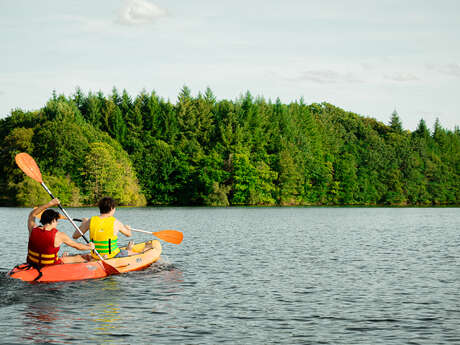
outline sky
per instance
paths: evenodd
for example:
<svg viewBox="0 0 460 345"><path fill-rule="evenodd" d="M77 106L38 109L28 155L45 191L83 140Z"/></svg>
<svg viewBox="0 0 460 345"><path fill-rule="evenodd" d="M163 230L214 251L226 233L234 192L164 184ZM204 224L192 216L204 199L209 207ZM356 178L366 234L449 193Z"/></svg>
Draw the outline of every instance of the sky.
<svg viewBox="0 0 460 345"><path fill-rule="evenodd" d="M85 93L101 91L108 96L114 86L119 90L126 89L133 98L145 89L175 103L182 86L187 85L195 96L210 87L217 99L235 100L248 90L253 95L289 103L303 98L305 103L327 102L344 109L388 123L394 110L398 112L404 128L414 131L421 118L431 129L437 117L443 127L450 129L460 125L460 0L382 0L378 1L360 0L243 0L96 0L39 0L0 0L0 117L8 116L12 109L35 110L45 105L54 91L70 97L79 86Z"/></svg>

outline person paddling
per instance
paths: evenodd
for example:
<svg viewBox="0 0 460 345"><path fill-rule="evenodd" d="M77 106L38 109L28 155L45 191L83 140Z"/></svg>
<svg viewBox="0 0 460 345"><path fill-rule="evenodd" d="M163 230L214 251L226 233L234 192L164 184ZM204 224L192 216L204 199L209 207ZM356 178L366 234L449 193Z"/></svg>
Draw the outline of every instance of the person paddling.
<svg viewBox="0 0 460 345"><path fill-rule="evenodd" d="M105 197L100 200L98 204L100 212L100 216L94 216L89 219L84 217L80 227L81 233L77 231L74 231L73 238L77 239L89 230L90 234L90 240L95 243L95 248L98 252L105 259L124 257L131 255L133 253L128 250L121 250L118 246L118 234L119 232L128 237L131 237L131 227L123 224L114 217L115 209L115 201L109 197ZM92 250L92 257L97 260L99 259L96 253Z"/></svg>
<svg viewBox="0 0 460 345"><path fill-rule="evenodd" d="M67 263L86 262L80 255L58 257L58 253L62 243L79 250L93 250L95 247L94 243L84 244L74 241L66 234L57 230L57 224L59 217L59 213L47 208L59 205L60 203L59 199L55 198L48 203L40 206L29 213L28 220L28 225L29 235L27 261L30 265L40 268L47 265ZM36 224L35 219L42 212L40 221L42 225L41 227Z"/></svg>

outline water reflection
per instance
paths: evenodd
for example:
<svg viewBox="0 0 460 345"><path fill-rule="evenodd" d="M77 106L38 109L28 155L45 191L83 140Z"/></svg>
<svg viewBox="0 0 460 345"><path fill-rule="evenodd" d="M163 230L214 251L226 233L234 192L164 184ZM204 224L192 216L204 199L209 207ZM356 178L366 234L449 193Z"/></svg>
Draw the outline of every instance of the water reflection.
<svg viewBox="0 0 460 345"><path fill-rule="evenodd" d="M95 326L93 327L97 331L109 331L117 328L116 326L118 321L121 319L120 314L120 307L118 303L107 303L105 304L100 304L96 305L90 313L91 321L93 321Z"/></svg>
<svg viewBox="0 0 460 345"><path fill-rule="evenodd" d="M158 273L158 282L161 286L156 286L156 290L161 290L161 294L163 297L167 297L167 299L177 299L184 290L185 285L187 285L184 280L183 272L170 264L165 265L165 263L162 263L159 269L161 269Z"/></svg>
<svg viewBox="0 0 460 345"><path fill-rule="evenodd" d="M161 276L163 279L165 283L169 283L172 285L176 285L178 282L177 287L181 286L179 284L184 282L183 273L183 272L177 269L173 269L171 270L166 270L161 272Z"/></svg>
<svg viewBox="0 0 460 345"><path fill-rule="evenodd" d="M118 302L117 293L120 289L120 285L116 279L106 279L101 281L102 286L99 287L100 291L100 297L102 300L97 303L91 308L89 313L90 317L90 321L92 321L96 332L100 331L105 332L115 329L117 324L120 319L120 307ZM96 290L95 293L98 293Z"/></svg>
<svg viewBox="0 0 460 345"><path fill-rule="evenodd" d="M26 309L24 310L23 321L23 325L22 329L24 330L22 340L27 341L32 341L36 343L48 343L52 338L54 343L60 343L64 344L67 343L66 338L65 329L62 324L68 322L64 316L63 311L55 308L55 305L49 304L28 304Z"/></svg>

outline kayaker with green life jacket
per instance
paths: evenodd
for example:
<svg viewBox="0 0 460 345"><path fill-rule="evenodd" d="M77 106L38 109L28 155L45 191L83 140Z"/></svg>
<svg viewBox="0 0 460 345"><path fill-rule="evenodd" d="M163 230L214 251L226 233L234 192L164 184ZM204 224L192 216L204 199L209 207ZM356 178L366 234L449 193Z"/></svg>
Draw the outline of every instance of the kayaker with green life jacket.
<svg viewBox="0 0 460 345"><path fill-rule="evenodd" d="M127 250L120 250L118 243L118 232L128 237L131 237L131 230L130 226L124 225L114 217L115 209L115 203L113 199L109 197L104 197L99 202L100 215L91 217L90 219L84 218L79 230L84 234L89 230L90 236L90 241L94 242L96 251L104 258L109 259L115 257L124 257L129 255L132 253ZM77 239L82 235L76 230L73 235L73 239ZM93 250L91 256L95 259L100 259Z"/></svg>
<svg viewBox="0 0 460 345"><path fill-rule="evenodd" d="M59 213L53 210L46 208L56 206L60 203L59 199L53 199L48 203L32 210L28 217L28 227L29 235L27 261L30 265L40 268L47 265L66 263L86 262L80 255L72 256L63 256L59 259L58 254L62 243L79 250L91 250L95 247L93 243L85 244L79 243L74 241L66 234L57 230L57 224L59 217ZM42 225L41 227L36 224L35 219L41 213L40 221Z"/></svg>

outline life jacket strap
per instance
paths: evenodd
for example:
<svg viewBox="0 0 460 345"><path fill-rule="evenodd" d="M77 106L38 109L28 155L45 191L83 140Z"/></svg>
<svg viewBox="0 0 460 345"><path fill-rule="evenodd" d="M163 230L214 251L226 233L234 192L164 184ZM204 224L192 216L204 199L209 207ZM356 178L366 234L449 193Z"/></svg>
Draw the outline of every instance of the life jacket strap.
<svg viewBox="0 0 460 345"><path fill-rule="evenodd" d="M34 263L38 265L47 265L54 264L57 260L57 254L48 254L38 253L31 250L28 250L28 259Z"/></svg>
<svg viewBox="0 0 460 345"><path fill-rule="evenodd" d="M99 253L104 254L112 254L118 247L117 242L118 244L118 239L115 240L109 239L106 241L98 241L90 240L95 244L95 248Z"/></svg>
<svg viewBox="0 0 460 345"><path fill-rule="evenodd" d="M13 272L16 268L22 270L27 270L35 268L38 272L38 276L31 281L34 282L41 278L43 274L39 266L31 263L26 263L24 264L20 264L14 267L9 273L10 276L15 273Z"/></svg>

